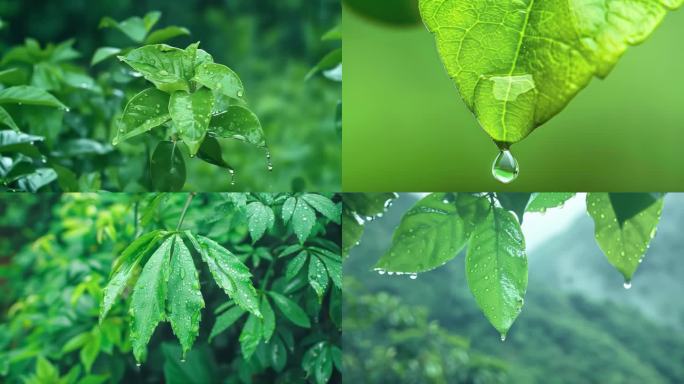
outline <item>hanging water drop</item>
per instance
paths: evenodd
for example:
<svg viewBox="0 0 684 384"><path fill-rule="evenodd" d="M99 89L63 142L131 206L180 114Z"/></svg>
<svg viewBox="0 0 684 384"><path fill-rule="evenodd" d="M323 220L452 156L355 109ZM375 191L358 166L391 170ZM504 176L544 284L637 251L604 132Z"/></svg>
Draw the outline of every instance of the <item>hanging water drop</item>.
<svg viewBox="0 0 684 384"><path fill-rule="evenodd" d="M414 273L409 275L410 279L414 280L417 279L417 274Z"/></svg>
<svg viewBox="0 0 684 384"><path fill-rule="evenodd" d="M624 289L628 290L631 289L632 285L631 280L625 280L625 282L623 284Z"/></svg>
<svg viewBox="0 0 684 384"><path fill-rule="evenodd" d="M377 271L379 275L383 275L387 272L385 270L379 269Z"/></svg>
<svg viewBox="0 0 684 384"><path fill-rule="evenodd" d="M503 334L503 332L500 336L500 340L503 342L505 342L506 338L506 334Z"/></svg>
<svg viewBox="0 0 684 384"><path fill-rule="evenodd" d="M519 176L519 167L516 159L508 149L504 149L499 154L494 161L492 168L492 174L495 179L502 183L507 184L512 182Z"/></svg>
<svg viewBox="0 0 684 384"><path fill-rule="evenodd" d="M141 367L141 363L136 363L136 367Z"/></svg>

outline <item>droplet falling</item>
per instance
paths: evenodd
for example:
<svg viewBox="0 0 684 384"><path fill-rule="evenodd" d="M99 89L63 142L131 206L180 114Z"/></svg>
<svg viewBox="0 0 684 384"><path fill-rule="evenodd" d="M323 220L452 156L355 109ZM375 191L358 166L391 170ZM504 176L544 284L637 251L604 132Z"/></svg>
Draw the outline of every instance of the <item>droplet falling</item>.
<svg viewBox="0 0 684 384"><path fill-rule="evenodd" d="M186 361L185 357L184 359L183 357L180 361L181 363L185 363Z"/></svg>
<svg viewBox="0 0 684 384"><path fill-rule="evenodd" d="M267 150L266 153L267 167L268 171L272 171L273 170L273 166L272 164L270 151Z"/></svg>
<svg viewBox="0 0 684 384"><path fill-rule="evenodd" d="M136 367L141 367L141 363L136 363Z"/></svg>
<svg viewBox="0 0 684 384"><path fill-rule="evenodd" d="M632 285L632 284L631 280L626 280L623 284L624 289L631 289Z"/></svg>
<svg viewBox="0 0 684 384"><path fill-rule="evenodd" d="M231 177L230 183L231 185L235 185L236 184L236 180L235 171L233 169L229 169L229 171L228 171Z"/></svg>
<svg viewBox="0 0 684 384"><path fill-rule="evenodd" d="M501 342L505 342L506 338L506 334L501 334L500 337Z"/></svg>
<svg viewBox="0 0 684 384"><path fill-rule="evenodd" d="M518 163L514 156L508 149L504 149L499 154L494 161L492 168L492 174L495 179L502 183L507 184L512 182L519 176L519 168Z"/></svg>

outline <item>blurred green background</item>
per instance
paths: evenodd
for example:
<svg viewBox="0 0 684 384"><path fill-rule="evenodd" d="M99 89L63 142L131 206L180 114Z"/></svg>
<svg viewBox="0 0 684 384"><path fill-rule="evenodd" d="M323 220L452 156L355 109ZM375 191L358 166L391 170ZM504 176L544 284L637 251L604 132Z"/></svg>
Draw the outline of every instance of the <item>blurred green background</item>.
<svg viewBox="0 0 684 384"><path fill-rule="evenodd" d="M450 191L454 190L537 191L583 190L602 191L684 190L684 172L682 168L682 144L684 137L684 86L682 37L684 33L684 11L671 12L649 40L637 47L631 47L605 80L594 79L560 114L512 149L520 164L520 176L512 185L505 186L495 181L491 174L491 165L498 151L463 103L456 87L448 77L438 56L433 37L416 18L415 0L379 0L371 4L357 0L345 0L343 15L344 57L345 63L343 162L343 190L348 191Z"/></svg>
<svg viewBox="0 0 684 384"><path fill-rule="evenodd" d="M182 1L149 0L143 1L121 0L92 1L88 0L49 1L39 0L2 0L0 4L0 18L8 24L0 33L0 51L21 43L28 37L37 38L42 44L76 38L76 50L83 54L81 61L87 67L95 49L101 46L129 46L130 42L122 34L115 31L98 29L99 20L106 15L120 21L131 16L141 16L152 9L164 12L158 27L177 25L189 28L193 35L172 40L170 44L183 47L192 42L201 41L201 47L211 53L217 61L234 69L244 81L248 105L260 118L272 153L274 170L268 173L264 152L241 142L225 141L224 158L237 170L237 185L231 186L225 171L198 161L187 161L189 178L184 189L199 191L245 190L249 191L340 190L340 136L335 127L336 108L341 94L341 84L320 76L304 81L305 75L326 53L339 46L339 42L323 42L321 36L340 22L340 5L338 0L262 0L258 1L204 0ZM94 73L103 68L96 67L90 72Z"/></svg>
<svg viewBox="0 0 684 384"><path fill-rule="evenodd" d="M630 289L624 289L622 277L609 263L594 240L592 221L587 214L581 197L577 197L563 208L550 210L545 214L526 214L523 225L529 257L529 283L523 309L504 342L480 311L466 284L464 253L434 271L419 274L415 281L406 276L380 275L371 268L390 245L392 234L402 216L419 198L419 194L401 194L384 216L368 223L363 237L345 262L345 297L343 305L343 346L345 366L344 383L532 383L555 384L594 383L608 384L639 383L684 383L684 303L680 298L684 285L681 252L684 247L681 228L684 223L684 194L667 194L658 231Z"/></svg>

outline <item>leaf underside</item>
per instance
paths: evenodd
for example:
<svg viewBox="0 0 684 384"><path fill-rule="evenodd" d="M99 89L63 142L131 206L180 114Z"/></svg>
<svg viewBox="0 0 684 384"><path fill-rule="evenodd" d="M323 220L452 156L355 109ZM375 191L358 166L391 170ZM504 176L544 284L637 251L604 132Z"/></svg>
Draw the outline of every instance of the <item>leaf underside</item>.
<svg viewBox="0 0 684 384"><path fill-rule="evenodd" d="M604 1L584 0L525 0L492 2L487 0L420 0L420 12L427 27L435 36L439 53L449 75L455 82L464 101L493 140L504 146L521 141L535 129L560 112L575 95L589 83L594 76L605 78L628 46L640 43L648 37L670 9L680 7L684 0L608 0Z"/></svg>

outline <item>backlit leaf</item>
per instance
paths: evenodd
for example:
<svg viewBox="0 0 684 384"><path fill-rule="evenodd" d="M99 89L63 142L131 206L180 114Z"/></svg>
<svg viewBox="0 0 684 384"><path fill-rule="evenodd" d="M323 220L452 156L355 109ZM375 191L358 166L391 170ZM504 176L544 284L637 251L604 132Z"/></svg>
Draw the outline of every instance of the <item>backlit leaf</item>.
<svg viewBox="0 0 684 384"><path fill-rule="evenodd" d="M145 44L154 44L161 43L176 37L181 36L185 36L190 35L190 32L187 28L175 26L171 26L164 28L160 29L153 32L145 39Z"/></svg>
<svg viewBox="0 0 684 384"><path fill-rule="evenodd" d="M99 47L93 55L91 62L91 67L109 58L119 54L121 51L121 49L114 47Z"/></svg>

